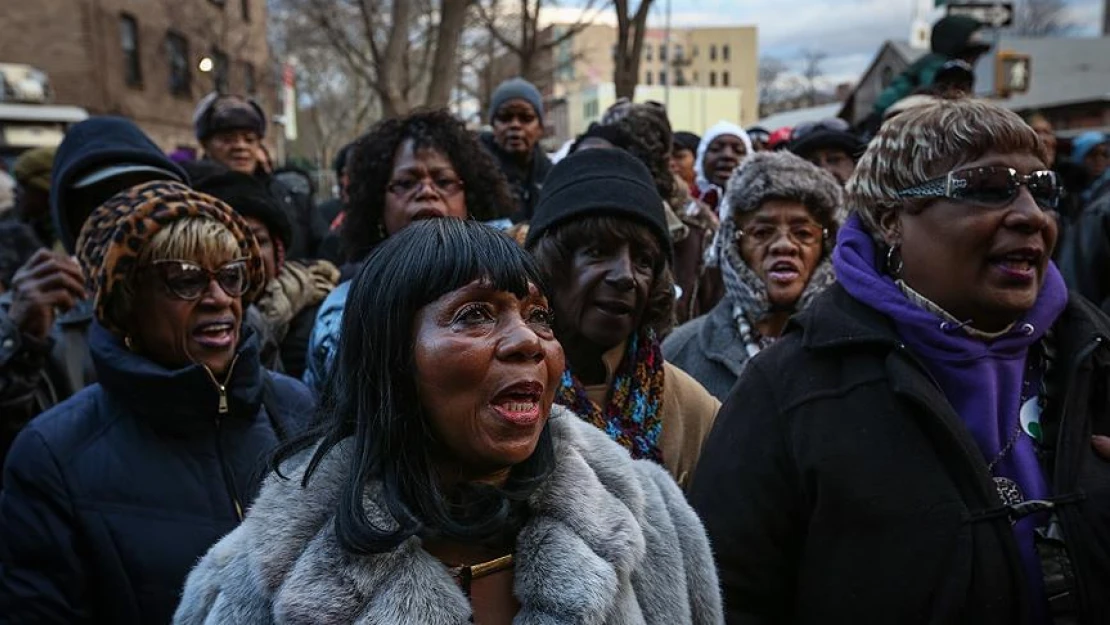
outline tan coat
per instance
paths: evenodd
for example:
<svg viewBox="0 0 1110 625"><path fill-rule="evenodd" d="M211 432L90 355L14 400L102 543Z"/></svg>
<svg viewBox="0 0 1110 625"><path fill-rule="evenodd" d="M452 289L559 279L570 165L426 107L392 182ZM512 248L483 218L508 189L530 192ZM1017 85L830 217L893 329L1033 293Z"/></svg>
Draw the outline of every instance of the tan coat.
<svg viewBox="0 0 1110 625"><path fill-rule="evenodd" d="M684 490L691 480L704 442L713 424L721 403L685 372L668 362L664 362L664 385L661 412L663 427L659 441L663 457L663 465ZM606 353L603 358L607 373L606 384L585 387L588 398L600 406L605 405L616 370L620 364L625 348L623 344Z"/></svg>

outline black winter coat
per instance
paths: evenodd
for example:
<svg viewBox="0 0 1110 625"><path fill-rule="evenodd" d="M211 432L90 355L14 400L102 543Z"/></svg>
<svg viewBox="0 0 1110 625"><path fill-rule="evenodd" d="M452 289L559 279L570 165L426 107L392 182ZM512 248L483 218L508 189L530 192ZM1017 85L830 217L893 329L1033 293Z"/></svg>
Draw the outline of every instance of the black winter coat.
<svg viewBox="0 0 1110 625"><path fill-rule="evenodd" d="M1079 213L1061 232L1057 262L1068 286L1101 307L1105 311L1110 311L1110 184L1094 192L1094 200Z"/></svg>
<svg viewBox="0 0 1110 625"><path fill-rule="evenodd" d="M534 148L531 165L527 170L521 166L498 146L492 133L486 132L479 135L480 143L497 161L502 172L506 177L516 202L516 211L510 215L471 215L480 220L489 220L501 218L509 218L514 223L531 221L544 181L554 165L538 143Z"/></svg>
<svg viewBox="0 0 1110 625"><path fill-rule="evenodd" d="M299 381L261 369L256 339L247 330L226 388L228 413L219 414L220 391L206 370L197 366L171 372L133 353L94 322L89 338L100 381L33 420L18 436L9 454L0 499L0 621L7 623L87 623L150 624L170 622L188 572L209 547L237 526L256 493L268 455L283 438L298 433L314 408L309 393Z"/></svg>
<svg viewBox="0 0 1110 625"><path fill-rule="evenodd" d="M720 413L704 447L689 498L706 525L717 558L729 624L913 623L1007 625L1029 623L1027 591L1016 542L984 459L966 427L913 353L908 353L886 316L857 301L837 284L798 317L780 341L751 360ZM1110 434L1110 321L1086 302L1075 296L1053 329L1059 362L1050 370L1049 388L1060 388L1059 400L1051 399L1041 422L1056 459L1045 468L1055 499L1071 496L1081 501L1056 505L1076 578L1077 623L1110 624L1110 463L1097 457L1090 444L1091 434Z"/></svg>

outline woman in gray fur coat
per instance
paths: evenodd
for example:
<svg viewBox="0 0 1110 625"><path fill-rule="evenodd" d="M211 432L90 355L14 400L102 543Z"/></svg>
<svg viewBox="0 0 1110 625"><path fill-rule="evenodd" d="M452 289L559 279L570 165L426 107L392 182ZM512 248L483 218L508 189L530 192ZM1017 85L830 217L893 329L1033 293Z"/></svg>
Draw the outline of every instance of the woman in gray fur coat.
<svg viewBox="0 0 1110 625"><path fill-rule="evenodd" d="M710 252L720 266L726 295L709 313L677 328L662 344L664 358L689 374L723 402L749 359L781 335L790 316L806 308L813 299L835 281L830 261L842 203L840 186L830 174L788 152L761 152L748 157L733 173L721 204L721 226Z"/></svg>
<svg viewBox="0 0 1110 625"><path fill-rule="evenodd" d="M563 354L551 328L551 311L533 260L510 239L475 222L441 219L420 222L384 242L371 256L352 286L344 319L336 365L326 386L322 426L286 449L242 525L213 547L189 576L175 624L338 623L452 625L466 623L722 624L723 618L717 576L704 529L665 470L648 461L635 461L603 432L553 402L564 367Z"/></svg>

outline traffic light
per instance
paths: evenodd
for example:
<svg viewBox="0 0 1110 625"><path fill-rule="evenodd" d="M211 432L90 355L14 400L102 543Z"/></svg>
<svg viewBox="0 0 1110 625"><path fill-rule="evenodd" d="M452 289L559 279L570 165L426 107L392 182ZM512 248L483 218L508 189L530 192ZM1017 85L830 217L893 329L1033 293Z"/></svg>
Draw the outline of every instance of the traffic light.
<svg viewBox="0 0 1110 625"><path fill-rule="evenodd" d="M1031 78L1031 59L1029 55L1015 52L1002 50L998 52L996 59L995 74L995 90L998 97L1008 97L1015 94L1023 94L1028 91Z"/></svg>

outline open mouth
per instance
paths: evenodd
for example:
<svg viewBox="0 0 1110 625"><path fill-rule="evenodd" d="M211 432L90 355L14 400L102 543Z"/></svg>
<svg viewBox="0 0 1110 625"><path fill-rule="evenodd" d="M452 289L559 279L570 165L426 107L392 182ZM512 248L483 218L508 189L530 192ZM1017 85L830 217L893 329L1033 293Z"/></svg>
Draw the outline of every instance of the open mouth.
<svg viewBox="0 0 1110 625"><path fill-rule="evenodd" d="M767 274L769 281L781 284L788 284L794 282L800 277L801 273L797 266L793 263L788 261L778 261L771 265Z"/></svg>
<svg viewBox="0 0 1110 625"><path fill-rule="evenodd" d="M438 208L424 207L426 208L421 208L416 211L412 218L413 222L421 220L441 218L446 216L445 212Z"/></svg>
<svg viewBox="0 0 1110 625"><path fill-rule="evenodd" d="M505 420L518 425L531 425L539 419L541 399L545 388L540 382L528 381L514 384L498 392L490 402L495 411L502 416Z"/></svg>
<svg viewBox="0 0 1110 625"><path fill-rule="evenodd" d="M996 256L991 259L991 264L1008 277L1025 281L1033 279L1044 258L1043 251L1033 248L1025 248Z"/></svg>
<svg viewBox="0 0 1110 625"><path fill-rule="evenodd" d="M235 321L225 320L202 322L193 328L192 337L196 343L204 347L214 349L223 349L231 346L235 339Z"/></svg>
<svg viewBox="0 0 1110 625"><path fill-rule="evenodd" d="M614 316L625 316L630 315L634 312L634 307L631 303L615 300L603 300L594 302L595 307L605 313Z"/></svg>

